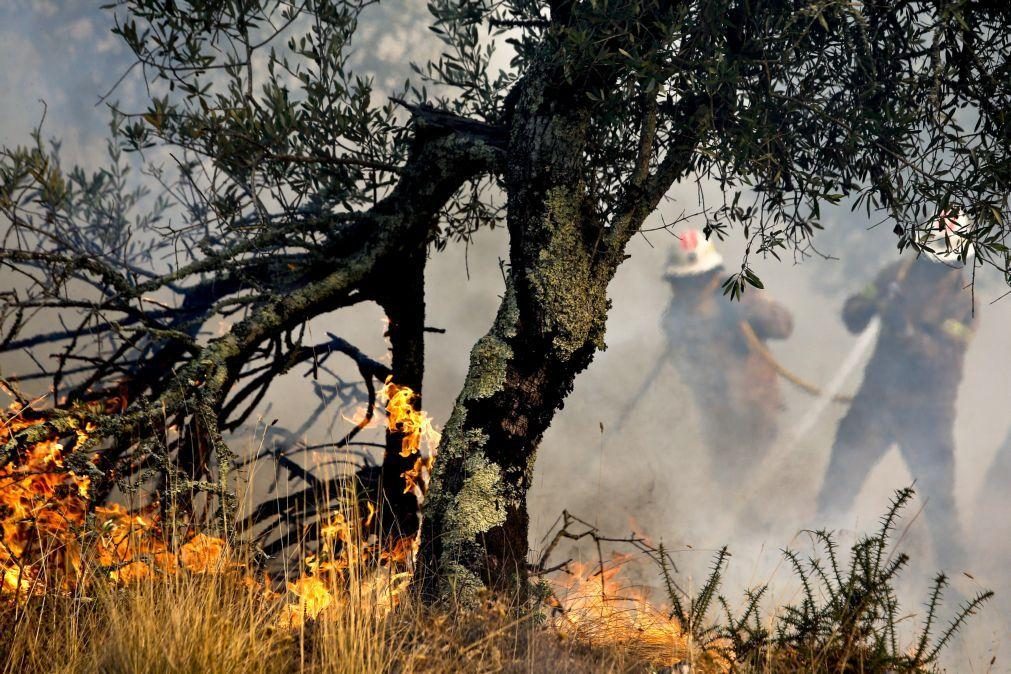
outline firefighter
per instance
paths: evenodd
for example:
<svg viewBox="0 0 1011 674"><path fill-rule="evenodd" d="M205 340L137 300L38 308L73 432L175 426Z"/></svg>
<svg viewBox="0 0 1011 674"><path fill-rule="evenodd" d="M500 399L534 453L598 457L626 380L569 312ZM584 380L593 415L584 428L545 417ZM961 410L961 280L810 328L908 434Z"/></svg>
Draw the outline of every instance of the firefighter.
<svg viewBox="0 0 1011 674"><path fill-rule="evenodd" d="M763 345L766 340L788 338L792 331L792 316L784 307L768 299L760 292L746 292L739 301L732 301L722 292L723 260L713 244L698 229L683 232L673 251L664 276L674 294L663 318L669 356L682 379L692 391L699 415L702 435L719 478L729 481L745 479L761 461L777 435L777 419L782 407L778 376Z"/></svg>
<svg viewBox="0 0 1011 674"><path fill-rule="evenodd" d="M887 266L865 290L845 301L842 320L851 333L861 333L876 315L882 323L876 346L855 399L839 425L819 503L819 518L848 511L869 473L893 444L897 444L916 482L919 494L926 498L925 515L942 565L961 563L962 543L954 496L954 422L957 391L961 380L965 355L975 324L967 282L957 255L961 240L956 232L969 224L965 216L942 216L937 223L949 231L936 240L940 247L956 251L934 254L928 253ZM947 237L952 247L940 242Z"/></svg>

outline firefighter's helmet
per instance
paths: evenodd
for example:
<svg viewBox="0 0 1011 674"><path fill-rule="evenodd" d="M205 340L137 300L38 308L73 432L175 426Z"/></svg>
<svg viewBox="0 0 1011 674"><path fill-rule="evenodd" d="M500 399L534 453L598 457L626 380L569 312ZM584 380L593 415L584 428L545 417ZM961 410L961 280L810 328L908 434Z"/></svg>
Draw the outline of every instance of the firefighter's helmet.
<svg viewBox="0 0 1011 674"><path fill-rule="evenodd" d="M959 258L965 244L963 233L968 232L971 225L969 218L963 211L957 211L945 210L938 214L936 218L932 221L931 232L926 238L926 243L935 252L927 257L942 263L949 264L959 262ZM967 251L967 259L972 257L974 253L974 247L970 244Z"/></svg>
<svg viewBox="0 0 1011 674"><path fill-rule="evenodd" d="M712 242L707 239L703 232L695 229L689 229L678 235L678 241L671 254L665 273L665 277L681 277L697 275L719 268L723 263L723 259Z"/></svg>

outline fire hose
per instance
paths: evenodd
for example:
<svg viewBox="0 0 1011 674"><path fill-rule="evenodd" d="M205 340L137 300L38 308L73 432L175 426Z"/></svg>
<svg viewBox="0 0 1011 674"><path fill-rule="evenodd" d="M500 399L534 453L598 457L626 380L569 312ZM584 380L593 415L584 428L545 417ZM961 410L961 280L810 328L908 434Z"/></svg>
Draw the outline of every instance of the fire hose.
<svg viewBox="0 0 1011 674"><path fill-rule="evenodd" d="M837 392L874 346L881 328L881 319L875 316L864 329L829 381L824 392L818 396L802 418L790 430L782 442L778 443L755 470L755 476L741 492L736 513L738 519L749 508L755 507L753 501L756 496L767 493L778 484L783 468L792 462L801 449L800 443L815 426L830 402L835 399ZM886 300L890 300L897 293L908 274L916 258L908 258L898 268Z"/></svg>
<svg viewBox="0 0 1011 674"><path fill-rule="evenodd" d="M753 499L761 494L766 494L779 483L784 467L790 464L801 450L800 441L813 429L835 394L864 359L875 343L880 329L880 320L875 318L864 330L839 366L827 385L825 390L815 401L798 423L793 426L782 442L778 443L763 460L754 472L754 478L746 485L742 485L737 503L736 514L738 518L750 508L754 507Z"/></svg>
<svg viewBox="0 0 1011 674"><path fill-rule="evenodd" d="M815 385L803 379L779 363L761 340L747 321L740 321L740 329L749 348L762 358L782 377L803 391L826 401L842 403L852 403L853 396L840 394L830 385L831 396L826 396L824 391ZM889 293L889 299L896 291L907 276L916 258L908 258L898 268ZM878 326L874 325L871 329L865 331L864 336L859 340L855 349L866 351L876 334Z"/></svg>
<svg viewBox="0 0 1011 674"><path fill-rule="evenodd" d="M768 349L754 331L750 324L743 320L738 325L746 341L748 348L757 354L781 376L801 390L815 397L821 397L825 394L822 389L797 375L782 365ZM843 403L850 403L853 399L851 395L833 394L829 398L832 402Z"/></svg>
<svg viewBox="0 0 1011 674"><path fill-rule="evenodd" d="M742 320L738 325L746 341L748 348L756 353L773 368L776 373L805 392L819 399L825 397L824 390L797 375L778 362L754 331L748 322ZM629 401L619 416L613 432L619 431L630 416L632 411L652 387L654 383L661 373L661 368L659 364L645 380L636 393ZM826 398L828 402L847 403L852 402L853 397L836 393ZM659 360L660 365L666 361L673 352L669 345Z"/></svg>

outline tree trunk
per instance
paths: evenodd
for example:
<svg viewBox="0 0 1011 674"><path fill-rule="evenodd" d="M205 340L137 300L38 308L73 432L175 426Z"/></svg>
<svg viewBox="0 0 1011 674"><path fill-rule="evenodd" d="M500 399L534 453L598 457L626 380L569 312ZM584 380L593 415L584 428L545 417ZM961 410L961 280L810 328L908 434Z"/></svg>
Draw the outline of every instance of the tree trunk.
<svg viewBox="0 0 1011 674"><path fill-rule="evenodd" d="M416 409L420 409L424 370L425 289L424 284L425 263L424 248L419 245L418 250L397 264L396 273L390 273L379 300L389 320L388 331L392 355L391 368L393 381L398 385L410 387L416 394L413 404ZM403 434L387 430L381 482L382 492L382 527L385 534L397 537L417 534L419 518L419 503L415 495L404 490L405 481L401 474L412 468L417 457L401 457Z"/></svg>
<svg viewBox="0 0 1011 674"><path fill-rule="evenodd" d="M705 97L682 96L675 107L679 132L664 139L663 158L657 161L656 102L644 97L637 155L606 225L599 209L598 195L586 186L599 171L589 166L593 105L585 91L615 85L617 74L606 69L580 74L552 68L550 55L517 84L506 105L510 132L504 171L510 240L510 265L505 295L491 330L473 346L467 378L444 431L424 511L420 583L426 596L471 602L485 586L525 596L528 543L526 497L540 440L572 388L575 377L589 365L596 350L604 348L608 286L624 257L625 246L673 183L690 171L694 149L709 127Z"/></svg>
<svg viewBox="0 0 1011 674"><path fill-rule="evenodd" d="M592 216L582 178L587 125L585 111L569 107L573 98L559 91L552 97L529 88L519 96L512 126L505 185L509 194L510 268L505 295L491 330L472 349L469 373L444 432L426 505L422 546L422 585L426 594L470 602L484 586L525 594L528 517L526 503L537 445L572 387L575 376L587 367L597 349L602 347L607 308L606 289L621 257L603 243L606 230Z"/></svg>

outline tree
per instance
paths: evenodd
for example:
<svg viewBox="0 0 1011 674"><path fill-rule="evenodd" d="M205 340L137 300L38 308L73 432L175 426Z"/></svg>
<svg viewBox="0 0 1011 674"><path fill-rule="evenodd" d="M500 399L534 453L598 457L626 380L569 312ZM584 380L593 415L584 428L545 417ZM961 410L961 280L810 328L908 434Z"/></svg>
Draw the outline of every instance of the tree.
<svg viewBox="0 0 1011 674"><path fill-rule="evenodd" d="M625 247L676 182L714 180L724 194L718 204L699 203L707 234L722 237L736 228L749 242L748 253L724 287L732 297L762 283L749 266L749 256L811 251L823 204L847 203L894 220L898 250L937 247L931 224L936 209L963 208L974 219L960 252L975 244L978 261L1011 276L1006 236L1011 100L1011 10L989 2L749 2L741 0L431 0L432 29L445 45L443 56L417 67L418 81L392 99L373 103L370 81L353 74L348 61L359 18L374 3L368 0L250 0L222 3L128 0L117 5L115 31L127 42L151 83L152 101L142 113L115 112L111 169L66 172L37 136L33 147L5 150L0 205L10 224L0 262L25 281L5 299L3 350L62 344L45 423L23 430L4 447L5 460L42 434L66 434L85 421L96 428L77 455L107 442L94 472L106 495L117 473L179 462L188 483L221 492L229 455L223 433L243 422L276 375L336 351L355 358L370 390L387 375L421 393L424 319L422 285L425 256L500 219L495 193L504 192L510 244L503 299L489 332L474 345L466 381L445 428L423 510L422 581L430 594L471 598L481 586L523 587L527 547L526 494L539 441L580 373L603 346L608 284L625 258ZM393 363L388 371L339 338L308 345L302 326L314 317L365 301L380 303L389 318ZM414 530L417 502L401 494L399 438L390 432L384 464L386 499L406 531ZM163 188L152 208L127 187L122 150L168 160L172 169L147 167ZM30 319L42 310L78 320L53 332L32 332ZM508 70L494 74L492 45L513 50ZM125 402L117 415L87 402L113 393ZM219 318L237 319L222 335L209 337L200 332ZM166 219L173 206L181 225Z"/></svg>

